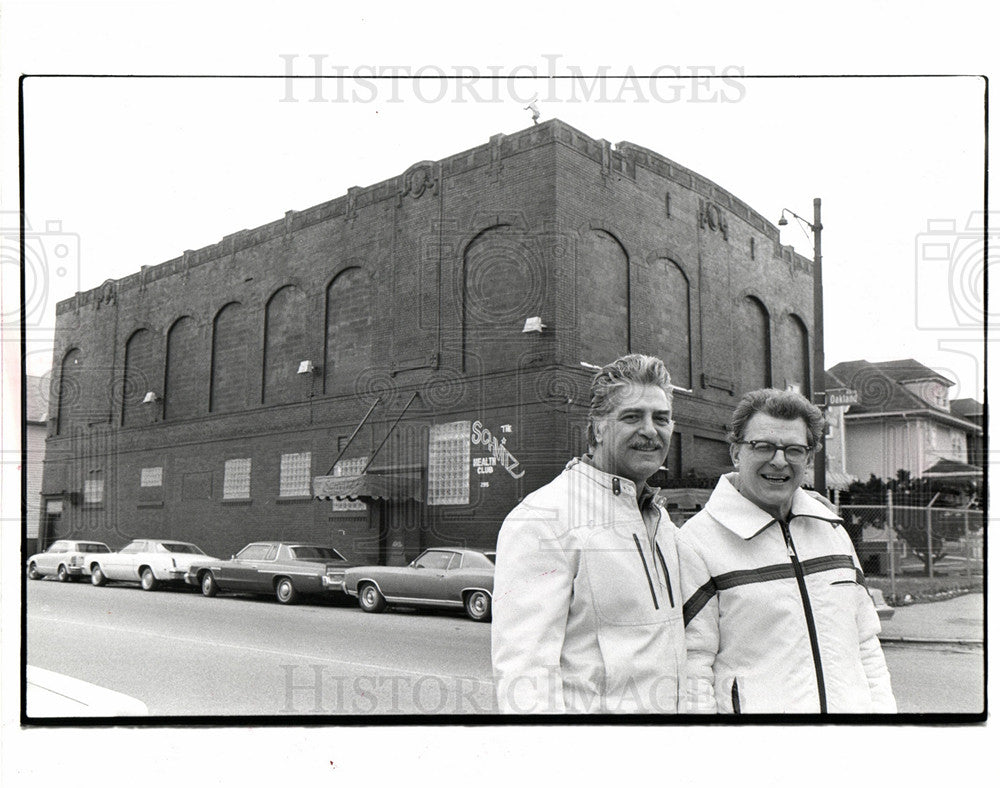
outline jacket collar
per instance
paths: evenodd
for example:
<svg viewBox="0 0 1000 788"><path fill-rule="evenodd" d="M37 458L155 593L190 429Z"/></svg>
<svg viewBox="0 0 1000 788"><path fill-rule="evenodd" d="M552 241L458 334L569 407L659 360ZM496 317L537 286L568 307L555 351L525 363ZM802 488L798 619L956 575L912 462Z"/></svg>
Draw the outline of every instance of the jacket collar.
<svg viewBox="0 0 1000 788"><path fill-rule="evenodd" d="M634 481L599 470L592 465L590 454L574 458L567 463L566 470L582 473L586 477L616 495L628 496L638 501L641 510L654 501L655 494L659 492L659 488L650 487L645 481L637 499Z"/></svg>
<svg viewBox="0 0 1000 788"><path fill-rule="evenodd" d="M721 476L704 509L719 523L744 540L750 539L778 521L741 494L734 485L735 472ZM805 517L825 521L835 526L844 522L823 504L813 498L801 488L794 492L789 519Z"/></svg>

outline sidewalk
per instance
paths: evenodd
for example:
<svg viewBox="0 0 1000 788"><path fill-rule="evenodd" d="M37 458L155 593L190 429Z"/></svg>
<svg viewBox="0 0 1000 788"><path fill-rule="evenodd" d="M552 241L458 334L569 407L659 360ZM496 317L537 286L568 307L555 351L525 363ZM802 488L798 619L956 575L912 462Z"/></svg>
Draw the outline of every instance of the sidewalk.
<svg viewBox="0 0 1000 788"><path fill-rule="evenodd" d="M969 593L943 601L919 603L895 608L892 619L882 621L882 633L879 638L884 642L896 642L908 640L957 641L981 644L984 636L983 593Z"/></svg>

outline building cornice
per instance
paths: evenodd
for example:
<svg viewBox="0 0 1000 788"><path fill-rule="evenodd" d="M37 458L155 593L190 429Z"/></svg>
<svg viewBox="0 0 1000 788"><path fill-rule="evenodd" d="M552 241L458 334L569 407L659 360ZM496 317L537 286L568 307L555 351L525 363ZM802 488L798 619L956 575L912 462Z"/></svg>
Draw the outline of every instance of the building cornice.
<svg viewBox="0 0 1000 788"><path fill-rule="evenodd" d="M849 412L844 415L846 421L898 419L902 420L911 417L920 417L943 422L950 425L960 427L976 435L982 435L982 428L973 423L950 414L929 409L924 409L900 411L868 413L857 413L853 414Z"/></svg>

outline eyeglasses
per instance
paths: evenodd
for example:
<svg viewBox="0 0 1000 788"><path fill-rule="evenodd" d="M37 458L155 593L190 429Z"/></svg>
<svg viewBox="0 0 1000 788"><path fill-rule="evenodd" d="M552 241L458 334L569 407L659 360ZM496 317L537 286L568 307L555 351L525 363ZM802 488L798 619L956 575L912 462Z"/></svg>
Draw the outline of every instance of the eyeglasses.
<svg viewBox="0 0 1000 788"><path fill-rule="evenodd" d="M766 441L751 440L753 441L742 441L738 443L748 445L756 458L763 460L772 460L778 451L782 449L785 459L789 462L795 463L804 461L812 452L814 448L798 444L781 445Z"/></svg>

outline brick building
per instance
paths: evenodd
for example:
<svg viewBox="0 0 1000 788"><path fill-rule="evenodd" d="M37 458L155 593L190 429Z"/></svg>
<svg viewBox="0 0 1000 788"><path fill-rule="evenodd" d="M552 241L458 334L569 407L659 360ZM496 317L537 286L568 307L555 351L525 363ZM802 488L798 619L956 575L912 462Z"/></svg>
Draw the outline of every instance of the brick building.
<svg viewBox="0 0 1000 788"><path fill-rule="evenodd" d="M668 461L671 484L696 473L709 476L730 465L723 429L740 391L764 385L810 390L812 263L779 244L777 228L726 190L658 154L630 143L609 144L553 120L437 161L422 161L395 177L256 228L228 235L218 242L59 303L53 373L59 395L50 409L43 490L48 540L72 531L119 545L137 535L190 539L214 554L228 555L255 538L290 538L333 544L354 559L401 563L425 546L446 543L492 545L504 515L525 495L556 475L569 457L582 452L590 369L628 351L654 353L666 359L675 383L676 430Z"/></svg>

